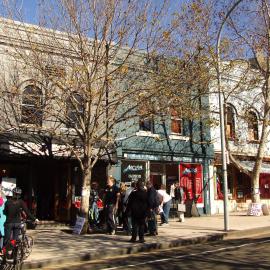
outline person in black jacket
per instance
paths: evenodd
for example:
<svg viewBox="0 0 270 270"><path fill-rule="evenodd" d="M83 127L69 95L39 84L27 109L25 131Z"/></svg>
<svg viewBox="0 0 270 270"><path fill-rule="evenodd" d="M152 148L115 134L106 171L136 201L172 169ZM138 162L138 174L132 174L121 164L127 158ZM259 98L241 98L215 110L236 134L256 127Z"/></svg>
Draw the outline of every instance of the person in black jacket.
<svg viewBox="0 0 270 270"><path fill-rule="evenodd" d="M11 235L13 240L17 240L20 232L20 228L22 217L22 212L24 212L30 220L31 219L34 223L34 221L38 221L31 213L24 202L20 198L20 196L22 192L20 188L15 188L11 191L13 192L13 197L6 202L4 208L4 213L6 216L5 228L4 245L6 245L11 239Z"/></svg>
<svg viewBox="0 0 270 270"><path fill-rule="evenodd" d="M155 236L158 234L157 227L157 218L156 216L158 207L159 207L158 195L156 189L155 189L150 181L149 180L146 184L147 188L148 209L148 226L149 234Z"/></svg>
<svg viewBox="0 0 270 270"><path fill-rule="evenodd" d="M147 193L145 189L144 190L144 186L143 182L139 181L138 181L136 185L136 189L130 194L127 207L127 211L129 211L131 215L132 223L132 237L129 242L135 242L138 234L139 234L139 242L143 243L144 241L144 237L145 221L147 214L148 206Z"/></svg>

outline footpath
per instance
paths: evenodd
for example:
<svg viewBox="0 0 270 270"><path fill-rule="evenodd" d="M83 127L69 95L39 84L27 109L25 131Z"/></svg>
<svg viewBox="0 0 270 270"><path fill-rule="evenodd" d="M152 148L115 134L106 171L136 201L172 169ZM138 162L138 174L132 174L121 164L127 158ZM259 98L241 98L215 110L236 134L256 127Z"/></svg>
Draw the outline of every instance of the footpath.
<svg viewBox="0 0 270 270"><path fill-rule="evenodd" d="M246 216L246 213L236 213L230 215L229 222L230 228L230 232L226 233L223 231L224 227L224 223L223 216L219 215L215 216L210 216L186 218L184 223L180 223L175 219L170 220L169 226L159 226L159 235L155 237L145 237L146 242L142 244L138 243L129 243L130 236L126 236L121 232L114 236L102 234L78 235L72 235L68 228L47 228L34 230L27 233L34 238L34 245L33 250L30 256L23 265L23 269L41 269L52 265L91 260L102 259L103 258L148 251L158 249L163 249L185 245L194 244L205 243L210 241L221 240L227 237L244 237L248 238L251 235L262 233L270 233L270 216L252 217L254 216Z"/></svg>

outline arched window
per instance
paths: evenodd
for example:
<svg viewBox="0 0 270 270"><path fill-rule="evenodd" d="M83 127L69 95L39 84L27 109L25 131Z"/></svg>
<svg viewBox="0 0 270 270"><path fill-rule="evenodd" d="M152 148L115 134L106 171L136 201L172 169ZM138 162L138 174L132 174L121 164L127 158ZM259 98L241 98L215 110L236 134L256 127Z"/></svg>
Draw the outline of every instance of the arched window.
<svg viewBox="0 0 270 270"><path fill-rule="evenodd" d="M255 141L259 139L258 132L258 121L256 113L249 111L247 114L248 132L248 140L251 141Z"/></svg>
<svg viewBox="0 0 270 270"><path fill-rule="evenodd" d="M236 138L235 137L235 111L233 107L229 105L226 109L226 132L227 138L232 139Z"/></svg>
<svg viewBox="0 0 270 270"><path fill-rule="evenodd" d="M42 90L37 87L33 85L28 85L24 90L22 95L21 114L21 123L28 124L30 124L40 126L42 125Z"/></svg>
<svg viewBox="0 0 270 270"><path fill-rule="evenodd" d="M67 100L67 122L66 124L68 128L80 128L81 124L80 125L80 120L82 120L84 116L85 101L83 97L80 94L76 93L72 93Z"/></svg>

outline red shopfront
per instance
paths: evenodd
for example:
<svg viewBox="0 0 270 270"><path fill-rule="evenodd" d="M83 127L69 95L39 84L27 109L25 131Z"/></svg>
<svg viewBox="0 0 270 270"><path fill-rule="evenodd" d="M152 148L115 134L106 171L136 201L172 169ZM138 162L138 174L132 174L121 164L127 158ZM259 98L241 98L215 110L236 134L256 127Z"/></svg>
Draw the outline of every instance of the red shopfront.
<svg viewBox="0 0 270 270"><path fill-rule="evenodd" d="M200 164L183 163L179 165L179 182L185 193L185 199L189 198L193 200L193 199L198 203L202 203L204 202L203 193L203 166Z"/></svg>

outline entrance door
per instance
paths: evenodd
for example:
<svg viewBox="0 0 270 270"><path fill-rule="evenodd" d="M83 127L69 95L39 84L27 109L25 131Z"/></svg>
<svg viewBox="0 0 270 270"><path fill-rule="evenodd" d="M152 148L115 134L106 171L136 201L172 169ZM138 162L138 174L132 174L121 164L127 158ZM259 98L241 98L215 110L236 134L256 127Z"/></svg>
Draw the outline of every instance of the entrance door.
<svg viewBox="0 0 270 270"><path fill-rule="evenodd" d="M162 182L163 175L159 174L151 174L150 177L150 181L151 181L153 185L156 190L160 189L161 186L163 181Z"/></svg>

